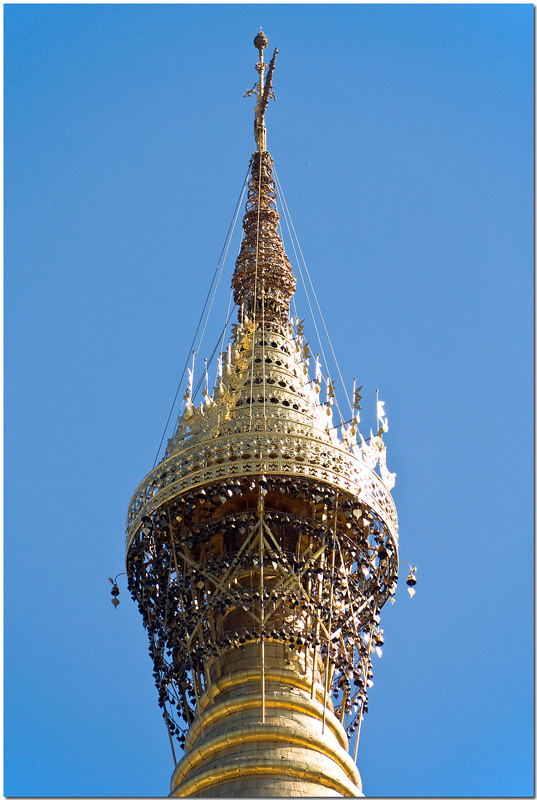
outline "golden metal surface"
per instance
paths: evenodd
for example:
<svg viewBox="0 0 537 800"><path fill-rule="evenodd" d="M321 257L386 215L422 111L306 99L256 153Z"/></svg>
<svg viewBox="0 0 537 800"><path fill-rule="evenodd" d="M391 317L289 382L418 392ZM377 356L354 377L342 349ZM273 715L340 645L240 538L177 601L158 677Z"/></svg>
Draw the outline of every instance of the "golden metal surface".
<svg viewBox="0 0 537 800"><path fill-rule="evenodd" d="M221 677L218 681L213 684L213 695L215 699L220 694L233 688L238 685L243 685L259 679L258 669L253 668L243 671L235 669L228 675ZM307 691L310 689L310 680L293 669L280 669L272 667L270 671L267 680ZM210 701L206 695L200 699L199 707L200 713L203 713L208 706ZM320 702L323 699L324 689L317 684L315 686L317 698ZM332 701L328 699L329 707Z"/></svg>
<svg viewBox="0 0 537 800"><path fill-rule="evenodd" d="M297 712L309 716L318 721L322 721L325 708L320 702L314 707L294 695L281 693L279 697L269 693L266 698L266 705L268 709L286 710L292 714ZM259 708L261 704L261 694L254 694L246 699L241 697L226 701L216 706L211 706L203 716L204 724L211 725L235 713ZM331 731L338 739L341 747L347 748L347 736L339 720L331 713L327 718L326 722ZM200 723L199 719L194 720L185 743L185 751L190 750L200 733Z"/></svg>
<svg viewBox="0 0 537 800"><path fill-rule="evenodd" d="M172 796L362 796L359 772L348 752L348 743L367 710L367 689L372 683L371 652L382 645L379 610L395 590L398 568L396 511L390 492L394 476L387 471L383 436L387 423L366 441L356 429L361 387L353 390L352 421L334 423L335 386L326 376L327 401L320 401L322 374L317 361L314 378L309 375L310 352L301 322L288 316L296 281L279 235L272 158L266 150L265 113L271 93L276 50L265 77L263 54L268 42L261 30L254 42L259 51L255 128L257 151L251 158L243 240L231 284L239 315L212 394L207 386L200 406L193 405L191 372L185 406L161 463L146 476L133 495L127 517L127 570L129 587L140 608L148 634L160 704L171 736L175 736L185 752L172 778Z"/></svg>
<svg viewBox="0 0 537 800"><path fill-rule="evenodd" d="M296 745L309 748L328 756L346 772L348 778L356 784L359 779L359 774L354 762L340 746L335 747L320 737L314 738L311 732L306 732L295 730L288 725L269 725L261 723L257 728L237 728L205 741L198 746L195 751L184 756L174 773L173 784L177 785L201 762L209 756L214 756L224 750L229 750L237 745L246 746L254 742L284 743L289 747Z"/></svg>
<svg viewBox="0 0 537 800"><path fill-rule="evenodd" d="M232 281L235 302L241 310L241 316L258 323L278 325L286 328L290 300L296 286L295 278L278 232L279 215L276 209L276 192L272 175L272 158L265 150L254 154L251 160L246 211L243 222L244 236Z"/></svg>
<svg viewBox="0 0 537 800"><path fill-rule="evenodd" d="M256 65L256 69L259 75L258 83L252 88L246 92L244 96L249 96L253 94L257 96L257 101L255 110L254 135L259 152L266 150L266 130L264 122L264 117L268 103L269 98L276 99L272 88L272 77L275 65L275 59L278 51L276 47L268 69L266 86L264 80L264 73L267 66L264 61L263 52L269 42L261 28L254 40L254 46L259 50L259 61Z"/></svg>
<svg viewBox="0 0 537 800"><path fill-rule="evenodd" d="M141 519L190 489L228 478L261 474L290 475L309 477L361 497L384 521L395 541L397 537L397 515L392 498L379 476L364 462L359 446L351 446L339 440L334 429L327 430L329 420L305 370L308 364L294 353L294 335L289 330L284 334L270 332L270 345L263 345L264 334L244 335L241 344L247 344L249 357L242 369L231 360L228 371L231 376L225 399L213 403L187 419L168 445L168 455L142 482L136 491L129 507L127 529L127 547L141 525ZM232 359L238 349L236 338L232 348Z"/></svg>
<svg viewBox="0 0 537 800"><path fill-rule="evenodd" d="M236 795L245 797L252 796L248 791L248 786L255 786L257 776L271 775L284 776L293 780L292 794L267 794L262 796L270 797L299 796L301 783L310 783L318 789L318 793L310 795L319 797L324 795L322 787L330 788L338 792L340 796L347 797L364 796L353 782L324 773L322 770L303 763L269 757L251 762L247 771L238 766L225 766L211 769L198 778L194 778L181 786L173 789L170 795L172 797L198 796L215 797L227 795L209 793L217 786L240 777L246 792L242 795Z"/></svg>

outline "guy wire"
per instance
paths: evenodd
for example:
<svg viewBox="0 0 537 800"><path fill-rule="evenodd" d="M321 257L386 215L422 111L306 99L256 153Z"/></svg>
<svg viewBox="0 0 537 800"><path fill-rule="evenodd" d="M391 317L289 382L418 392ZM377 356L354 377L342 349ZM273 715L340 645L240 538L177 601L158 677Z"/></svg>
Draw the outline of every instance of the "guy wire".
<svg viewBox="0 0 537 800"><path fill-rule="evenodd" d="M312 307L295 246L293 235L291 233L290 224L293 229L294 235L301 254L302 254L298 240L283 193L283 191L275 170L274 173L282 200L282 206L283 216L285 220L302 284L305 294L310 313L316 333L317 339L325 365L328 371L328 364ZM344 423L344 418L337 402L337 397L334 395L335 404L341 419L341 423ZM313 285L307 269L303 255L302 258L310 284L313 290ZM332 347L332 351L341 380L341 375L334 352ZM325 330L328 340L330 341L325 325ZM317 305L322 318L318 302Z"/></svg>
<svg viewBox="0 0 537 800"><path fill-rule="evenodd" d="M259 245L259 230L261 203L262 164L263 153L260 150L259 157L258 197L257 210L256 250L254 289L254 303L253 322L252 345L251 379L250 392L249 423L249 429L251 432L252 426L253 390L255 351L256 318L257 302L257 289L258 267Z"/></svg>
<svg viewBox="0 0 537 800"><path fill-rule="evenodd" d="M153 465L153 469L157 462L160 452L177 399L184 376L187 369L190 358L203 317L216 278L219 271L222 272L224 264L231 238L236 222L244 193L249 172L249 166L241 189L241 191L222 249L205 301L195 333L188 351L189 354L185 362L163 433L158 448ZM211 303L211 308L218 284L218 282ZM205 329L210 311L209 310L204 328ZM201 344L201 338L200 341L197 350Z"/></svg>
<svg viewBox="0 0 537 800"><path fill-rule="evenodd" d="M282 199L282 202L287 212L286 221L287 223L287 216L289 217L289 221L291 225L303 263L314 297L329 344L344 391L351 413L353 410L340 370L338 361L334 351L324 318L319 304L311 278L308 271L305 259L303 255L297 235L281 188L281 185L277 176L276 170L273 170L279 187ZM309 305L309 298L308 303ZM322 351L322 344L321 349Z"/></svg>
<svg viewBox="0 0 537 800"><path fill-rule="evenodd" d="M207 360L207 368L209 368L216 353L219 348L221 349L221 345L230 319L236 307L235 303L230 310L227 317L226 321L222 330L222 334L218 336L217 342L210 356ZM204 374L202 374L193 390L192 395L192 399L195 398L203 382L204 378Z"/></svg>

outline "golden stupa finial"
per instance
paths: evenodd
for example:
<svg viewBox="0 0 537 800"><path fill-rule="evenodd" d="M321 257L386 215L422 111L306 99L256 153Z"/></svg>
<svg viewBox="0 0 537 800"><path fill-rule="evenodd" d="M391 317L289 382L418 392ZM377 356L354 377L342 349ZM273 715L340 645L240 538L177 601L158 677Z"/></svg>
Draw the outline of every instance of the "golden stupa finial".
<svg viewBox="0 0 537 800"><path fill-rule="evenodd" d="M255 110L254 133L258 151L261 152L266 150L266 131L264 121L265 112L270 98L276 100L272 87L272 77L275 66L275 60L278 50L276 47L268 68L267 78L265 83L264 76L267 65L264 61L263 56L263 52L268 44L268 40L261 28L254 40L254 45L259 51L259 60L255 67L259 75L259 81L255 84L253 88L247 91L244 96L249 96L254 93L257 97L257 102Z"/></svg>

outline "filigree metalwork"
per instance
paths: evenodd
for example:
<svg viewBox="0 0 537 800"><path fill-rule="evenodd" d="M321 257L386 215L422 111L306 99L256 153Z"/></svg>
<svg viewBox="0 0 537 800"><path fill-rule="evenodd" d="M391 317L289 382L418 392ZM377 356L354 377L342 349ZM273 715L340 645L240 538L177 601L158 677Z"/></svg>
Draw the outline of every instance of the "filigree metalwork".
<svg viewBox="0 0 537 800"><path fill-rule="evenodd" d="M202 711L212 700L212 684L235 667L231 654L237 649L251 649L254 677L262 682L261 719L265 723L265 679L272 669L279 677L289 663L292 680L311 685L311 698L318 697L321 685L324 734L326 709L334 710L350 737L367 709L367 689L372 683L371 653L383 645L379 611L397 587L397 514L389 491L396 475L387 471L384 438L388 422L366 441L357 429L362 387L354 390L350 422L333 423L334 383L326 376L326 401L321 401L322 369L317 358L314 378L309 376L310 349L304 338L303 323L289 319L289 304L297 283L277 230L279 220L271 159L265 148L264 113L271 91L274 55L264 87L263 50L268 42L261 31L255 42L259 50L256 120L257 152L252 155L243 240L231 285L240 314L225 356L220 356L218 375L212 396L207 384L199 407L194 404L192 367L182 412L162 462L141 482L130 503L127 522L127 572L130 591L138 603L148 634L160 704L171 733L184 745L187 729L202 728ZM265 643L273 655L271 664L264 664Z"/></svg>
<svg viewBox="0 0 537 800"><path fill-rule="evenodd" d="M358 712L367 709L367 688L372 682L371 650L383 644L378 610L395 591L397 576L397 551L389 529L370 507L352 495L306 479L274 475L223 481L176 496L144 519L129 547L129 587L139 604L148 632L160 702L171 730L183 743L186 729L198 713L198 700L218 676L218 664L227 652L260 640L282 642L304 670L317 671L317 681L329 680L335 711L350 735L354 731ZM265 573L260 587L260 569ZM262 559L259 537L263 537Z"/></svg>
<svg viewBox="0 0 537 800"><path fill-rule="evenodd" d="M253 330L253 325L247 321L236 328L235 338L228 352L228 360L212 397L205 398L199 407L189 406L180 419L176 433L168 443L167 456L143 481L134 494L128 513L128 543L140 524L143 515L154 511L174 496L180 495L191 488L227 478L260 474L276 474L308 477L363 498L390 529L393 538L397 541L397 515L391 495L381 479L366 462L369 445L363 449L348 434L343 441L338 438L337 432L347 433L345 427L332 428L327 411L309 377L301 349L297 350L293 326L288 324L284 332ZM386 447L380 438L375 437L377 450Z"/></svg>
<svg viewBox="0 0 537 800"><path fill-rule="evenodd" d="M212 396L207 394L198 408L187 393L187 406L168 445L167 456L146 478L134 494L127 518L129 586L140 607L148 630L160 701L171 731L183 744L187 729L198 712L198 701L218 674L220 661L227 651L261 640L282 642L314 680L327 680L328 696L350 736L355 729L357 716L367 710L367 685L372 681L371 650L382 643L378 611L395 590L397 575L397 517L393 500L382 480L367 463L370 448L384 452L382 437L361 446L344 426L333 427L330 406L320 401L319 383L308 379L308 350L297 335L303 328L288 321L276 330L245 318L237 325ZM263 589L259 588L259 536L266 556Z"/></svg>
<svg viewBox="0 0 537 800"><path fill-rule="evenodd" d="M244 236L232 281L235 301L244 316L254 321L283 327L287 321L290 300L295 290L296 281L277 229L280 217L276 209L276 194L272 171L272 157L266 152L255 152L251 160L247 204L243 222Z"/></svg>

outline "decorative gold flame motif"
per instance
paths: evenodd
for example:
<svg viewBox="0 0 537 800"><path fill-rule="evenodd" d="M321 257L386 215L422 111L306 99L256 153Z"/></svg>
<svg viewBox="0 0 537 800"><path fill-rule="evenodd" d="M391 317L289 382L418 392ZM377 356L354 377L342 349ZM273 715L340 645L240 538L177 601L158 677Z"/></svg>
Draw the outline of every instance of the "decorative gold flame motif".
<svg viewBox="0 0 537 800"><path fill-rule="evenodd" d="M265 151L264 112L271 88L271 69L264 87L262 52L268 41L261 32L255 40L260 52L255 131L258 149L252 158L243 241L232 282L239 318L211 396L207 385L200 407L193 406L191 372L185 407L167 447L165 458L139 485L129 507L127 527L127 569L129 589L138 604L148 633L159 699L170 737L185 748L172 778L172 796L235 797L361 796L361 779L355 763L360 728L373 675L372 656L383 644L379 610L395 592L398 566L396 510L388 488L394 476L386 471L383 435L388 421L367 442L357 439L357 416L337 427L332 420L334 384L326 377L326 402L319 399L323 377L317 361L313 380L309 376L310 354L301 323L289 318L289 305L296 283L278 231L271 156ZM360 408L361 387L354 390L354 409ZM349 755L349 741L355 734L354 759ZM373 471L379 460L382 478Z"/></svg>

